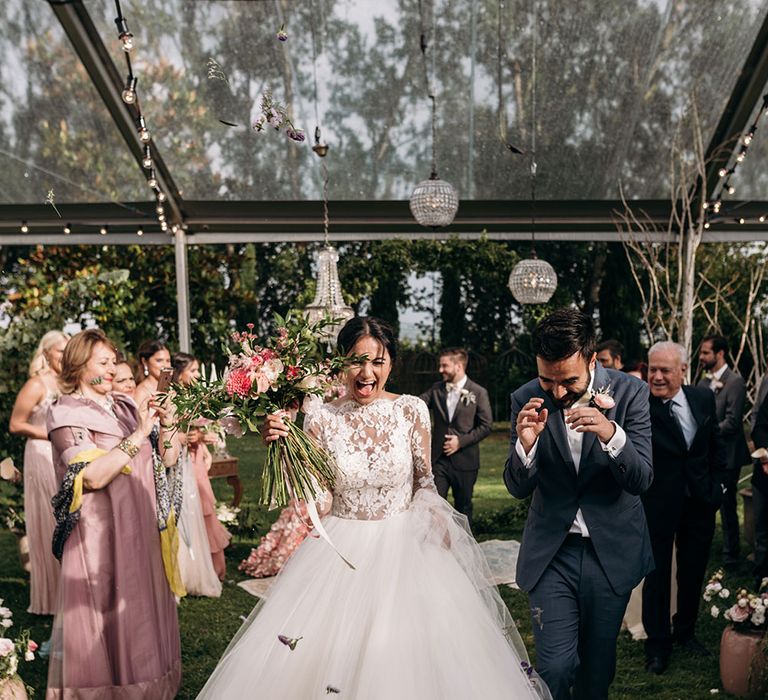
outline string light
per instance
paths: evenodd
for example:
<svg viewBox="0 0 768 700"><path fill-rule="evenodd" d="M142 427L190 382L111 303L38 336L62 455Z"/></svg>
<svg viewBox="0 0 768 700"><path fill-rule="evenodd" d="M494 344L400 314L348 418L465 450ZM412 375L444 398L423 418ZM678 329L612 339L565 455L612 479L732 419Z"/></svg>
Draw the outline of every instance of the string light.
<svg viewBox="0 0 768 700"><path fill-rule="evenodd" d="M712 222L712 215L720 213L722 205L722 193L732 195L737 191L731 180L739 165L745 161L751 144L754 139L760 120L768 109L768 94L765 94L760 108L754 120L746 132L739 140L740 145L730 168L722 167L717 171L721 181L715 188L711 202L704 202L705 215L704 228L708 229ZM746 219L739 217L734 220L741 224L745 223ZM758 219L761 224L766 220L764 215Z"/></svg>
<svg viewBox="0 0 768 700"><path fill-rule="evenodd" d="M157 195L157 198L159 202L165 202L167 198L164 192L163 191L159 191Z"/></svg>
<svg viewBox="0 0 768 700"><path fill-rule="evenodd" d="M102 226L100 229L100 233L102 236L107 235L108 231L108 227L106 226Z"/></svg>
<svg viewBox="0 0 768 700"><path fill-rule="evenodd" d="M28 225L26 221L22 221L20 229L22 233L28 233L29 229Z"/></svg>
<svg viewBox="0 0 768 700"><path fill-rule="evenodd" d="M159 216L160 215L164 214L164 209L163 205L158 203L158 204L156 207L156 212Z"/></svg>
<svg viewBox="0 0 768 700"><path fill-rule="evenodd" d="M135 104L137 97L136 92L137 82L137 78L129 74L126 80L126 85L122 93L122 99L127 104Z"/></svg>
<svg viewBox="0 0 768 700"><path fill-rule="evenodd" d="M117 24L118 37L121 42L122 50L129 54L135 46L134 41L134 36L128 29L125 18L120 13L118 4L118 11L119 15L115 20L116 26Z"/></svg>
<svg viewBox="0 0 768 700"><path fill-rule="evenodd" d="M158 189L158 183L154 169L151 169L149 178L148 178L147 182L150 188L154 189Z"/></svg>
<svg viewBox="0 0 768 700"><path fill-rule="evenodd" d="M140 115L137 120L138 124L138 132L139 138L143 143L147 143L151 140L151 136L145 122L144 117Z"/></svg>
<svg viewBox="0 0 768 700"><path fill-rule="evenodd" d="M150 147L149 145L145 146L144 155L142 162L142 166L146 169L151 169L153 164Z"/></svg>
<svg viewBox="0 0 768 700"><path fill-rule="evenodd" d="M138 228L136 233L139 237L143 236L144 232L142 228Z"/></svg>
<svg viewBox="0 0 768 700"><path fill-rule="evenodd" d="M63 233L66 235L72 234L71 233L71 226L68 222L64 227L63 229Z"/></svg>

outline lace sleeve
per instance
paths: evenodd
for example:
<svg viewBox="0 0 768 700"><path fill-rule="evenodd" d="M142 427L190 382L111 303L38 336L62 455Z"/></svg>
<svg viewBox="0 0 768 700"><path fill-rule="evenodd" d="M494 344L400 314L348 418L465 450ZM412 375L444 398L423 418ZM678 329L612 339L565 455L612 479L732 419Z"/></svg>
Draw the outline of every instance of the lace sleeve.
<svg viewBox="0 0 768 700"><path fill-rule="evenodd" d="M426 404L422 399L414 397L408 406L412 423L410 440L413 463L413 494L422 489L427 489L436 493L431 466L431 428L429 412Z"/></svg>
<svg viewBox="0 0 768 700"><path fill-rule="evenodd" d="M313 406L305 414L303 425L303 429L317 444L322 449L327 451L328 447L324 439L322 427L322 411L320 406ZM325 515L331 510L333 499L332 491L327 490L317 497L316 504L318 511L321 516Z"/></svg>

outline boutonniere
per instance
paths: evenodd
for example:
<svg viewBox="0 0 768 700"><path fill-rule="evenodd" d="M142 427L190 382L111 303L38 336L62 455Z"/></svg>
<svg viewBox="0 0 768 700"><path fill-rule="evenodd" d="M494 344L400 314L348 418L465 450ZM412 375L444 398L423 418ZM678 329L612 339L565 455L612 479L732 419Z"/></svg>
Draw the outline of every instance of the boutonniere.
<svg viewBox="0 0 768 700"><path fill-rule="evenodd" d="M589 406L597 409L604 414L615 406L615 402L609 384L608 386L602 387L593 392L589 401Z"/></svg>
<svg viewBox="0 0 768 700"><path fill-rule="evenodd" d="M709 388L716 392L724 387L724 383L718 379L715 378L713 374L708 372L706 375L710 382Z"/></svg>
<svg viewBox="0 0 768 700"><path fill-rule="evenodd" d="M476 403L476 395L472 392L463 388L460 393L460 401L466 406Z"/></svg>

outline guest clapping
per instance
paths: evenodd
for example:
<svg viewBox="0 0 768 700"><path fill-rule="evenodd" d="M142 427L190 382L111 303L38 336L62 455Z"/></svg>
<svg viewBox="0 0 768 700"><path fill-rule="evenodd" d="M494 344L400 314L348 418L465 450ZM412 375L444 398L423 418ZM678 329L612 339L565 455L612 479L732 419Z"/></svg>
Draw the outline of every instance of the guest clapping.
<svg viewBox="0 0 768 700"><path fill-rule="evenodd" d="M58 378L61 368L61 358L70 336L55 330L44 335L30 364L30 378L24 385L16 398L9 424L10 433L27 437L24 455L23 477L24 481L24 508L30 553L30 603L27 612L50 616L55 612L60 568L51 551L50 545L55 525L51 501L58 488L46 426L47 411L59 395Z"/></svg>
<svg viewBox="0 0 768 700"><path fill-rule="evenodd" d="M175 601L172 590L178 588L173 559L175 493L163 469L153 470L152 447L147 439L158 417L160 421L160 454L167 466L176 465L179 449L168 410L147 398L138 409L130 398L112 393L117 351L101 330L91 329L80 333L68 343L62 359L61 386L63 394L49 411L48 427L60 489L53 501L57 524L53 540L54 553L61 559L62 572L58 610L54 625L48 683L48 697L154 698L171 700L176 695L180 680L180 645Z"/></svg>

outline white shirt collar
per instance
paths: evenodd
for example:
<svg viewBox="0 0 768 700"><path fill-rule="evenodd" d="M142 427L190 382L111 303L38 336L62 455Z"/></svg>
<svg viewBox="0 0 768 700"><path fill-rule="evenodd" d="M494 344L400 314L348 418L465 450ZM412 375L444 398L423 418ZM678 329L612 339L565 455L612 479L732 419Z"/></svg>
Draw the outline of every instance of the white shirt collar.
<svg viewBox="0 0 768 700"><path fill-rule="evenodd" d="M450 383L446 382L446 389L450 392L451 387L455 387L459 392L463 389L466 384L468 378L466 374L459 381L454 383Z"/></svg>
<svg viewBox="0 0 768 700"><path fill-rule="evenodd" d="M720 380L725 371L728 369L728 365L726 362L720 369L714 372L711 372L711 376L713 379Z"/></svg>

